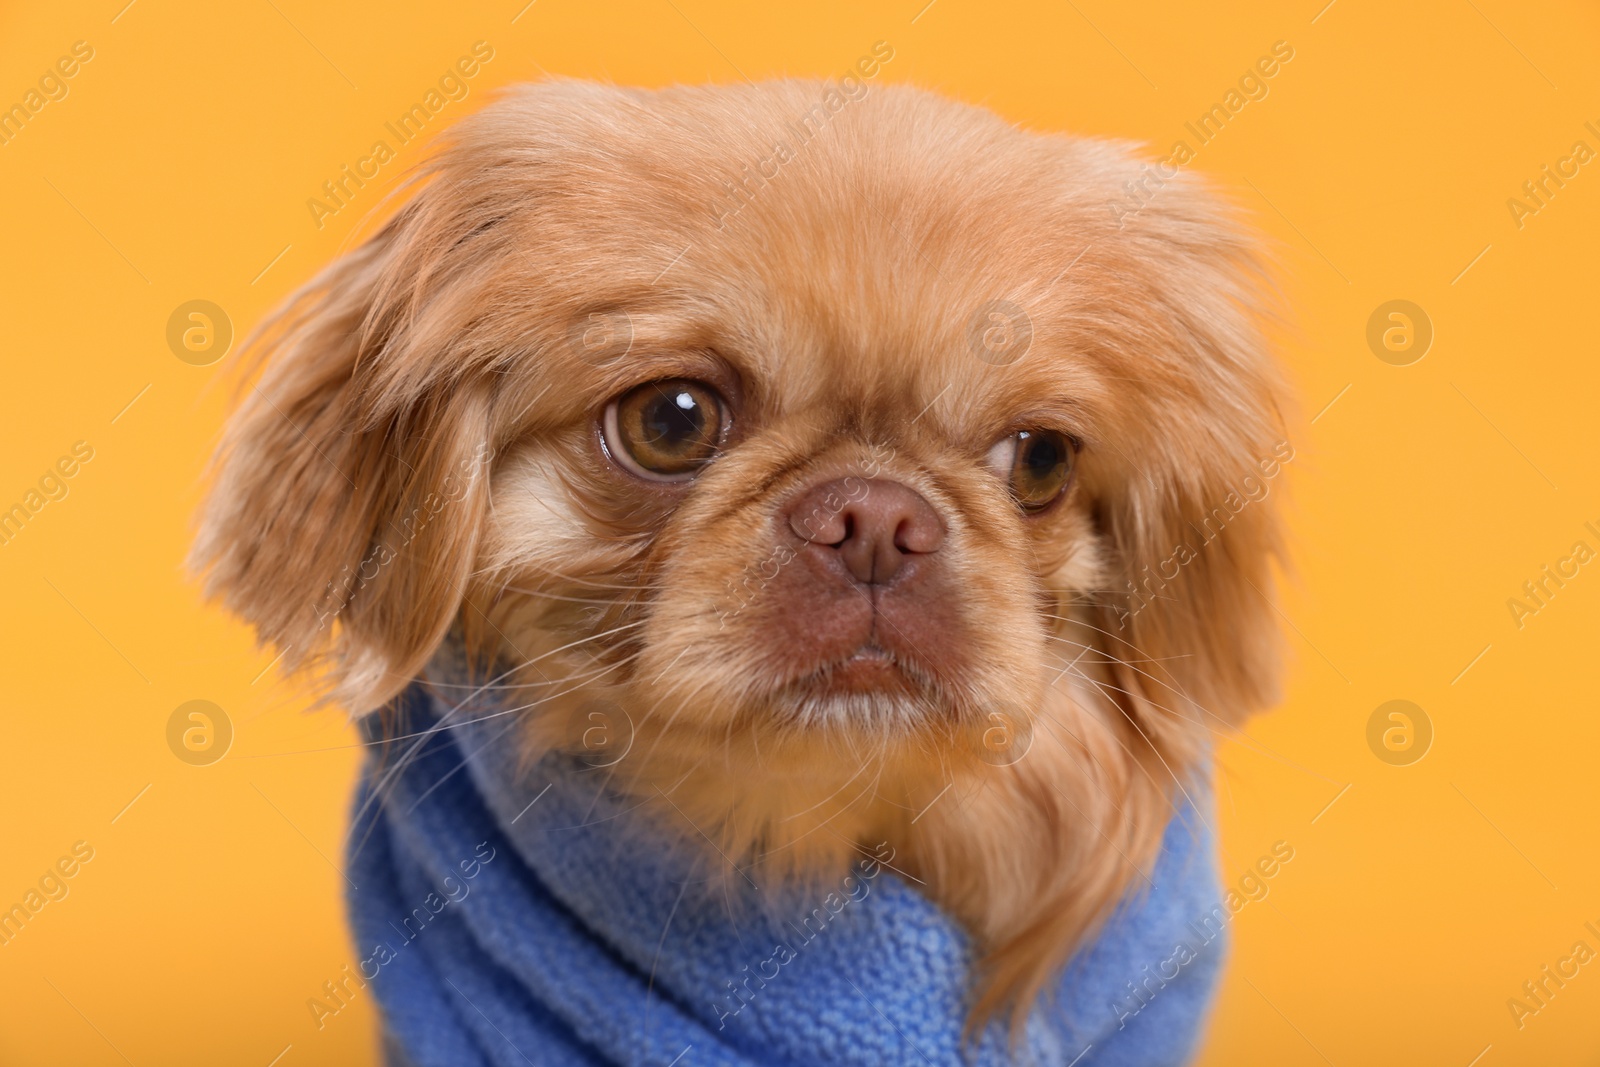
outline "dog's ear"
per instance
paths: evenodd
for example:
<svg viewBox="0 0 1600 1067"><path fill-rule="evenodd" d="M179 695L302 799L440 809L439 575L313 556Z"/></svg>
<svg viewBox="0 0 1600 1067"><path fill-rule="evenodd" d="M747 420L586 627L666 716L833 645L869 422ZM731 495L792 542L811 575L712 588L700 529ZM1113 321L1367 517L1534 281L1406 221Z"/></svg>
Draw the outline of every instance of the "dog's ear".
<svg viewBox="0 0 1600 1067"><path fill-rule="evenodd" d="M1145 706L1164 710L1212 731L1235 725L1278 700L1281 675L1281 632L1275 609L1275 564L1282 559L1280 523L1275 500L1259 495L1262 488L1280 495L1282 475L1264 476L1251 452L1248 459L1212 479L1207 489L1160 502L1141 499L1146 494L1132 485L1123 498L1112 502L1109 522L1121 567L1120 588L1112 591L1112 608L1102 614L1101 627L1117 666L1118 689ZM1281 439L1261 442L1260 461L1278 469L1293 456L1292 446Z"/></svg>
<svg viewBox="0 0 1600 1067"><path fill-rule="evenodd" d="M451 304L449 256L427 232L425 204L412 203L367 243L329 266L262 326L244 352L261 376L247 389L216 454L190 566L206 574L206 591L255 626L260 641L279 647L290 670L311 666L321 674L329 695L359 714L385 703L419 671L460 611L488 499L491 386L464 371L465 357L443 374L425 349L440 347L449 329L435 309Z"/></svg>
<svg viewBox="0 0 1600 1067"><path fill-rule="evenodd" d="M1110 541L1116 574L1100 624L1111 655L1120 660L1117 685L1138 704L1166 710L1213 729L1233 724L1278 700L1281 671L1280 625L1274 601L1277 567L1284 562L1280 511L1293 450L1286 427L1291 408L1267 338L1279 321L1276 296L1256 251L1256 238L1238 225L1227 205L1187 174L1159 191L1135 220L1121 225L1121 260L1113 265L1119 300L1131 309L1102 354L1120 378L1141 383L1120 393L1092 478L1100 525Z"/></svg>

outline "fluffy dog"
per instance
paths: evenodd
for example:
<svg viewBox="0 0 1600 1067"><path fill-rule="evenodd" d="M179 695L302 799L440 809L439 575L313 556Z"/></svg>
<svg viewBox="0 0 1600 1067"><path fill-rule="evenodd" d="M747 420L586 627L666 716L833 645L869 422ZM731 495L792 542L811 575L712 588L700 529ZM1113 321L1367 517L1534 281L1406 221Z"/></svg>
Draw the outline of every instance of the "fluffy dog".
<svg viewBox="0 0 1600 1067"><path fill-rule="evenodd" d="M416 678L454 627L483 664L510 663L523 699L518 728L530 752L583 747L598 697L627 709L634 734L610 786L702 831L698 846L773 881L834 877L872 843L894 842L896 863L981 946L970 1019L1025 1018L1052 977L1139 880L1216 733L1275 699L1278 651L1269 598L1281 538L1273 500L1229 505L1283 459L1283 387L1263 341L1270 308L1251 238L1196 176L1179 174L1127 212L1146 169L1129 145L1021 131L989 113L907 88L882 88L817 109L829 87L809 82L644 91L558 81L514 90L449 132L376 234L322 272L265 325L250 348L265 368L226 431L194 556L214 593L357 715L380 709Z"/></svg>

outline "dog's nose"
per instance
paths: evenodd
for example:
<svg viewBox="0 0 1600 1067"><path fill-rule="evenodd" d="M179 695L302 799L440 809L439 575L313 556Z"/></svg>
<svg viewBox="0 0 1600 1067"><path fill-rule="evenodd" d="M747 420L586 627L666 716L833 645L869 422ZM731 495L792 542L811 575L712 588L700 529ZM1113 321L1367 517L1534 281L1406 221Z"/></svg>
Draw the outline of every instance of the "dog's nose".
<svg viewBox="0 0 1600 1067"><path fill-rule="evenodd" d="M799 493L789 506L787 516L791 528L799 537L820 549L834 551L851 576L864 585L890 582L910 557L936 552L944 542L945 527L937 512L919 493L896 481L849 477L819 484Z"/></svg>

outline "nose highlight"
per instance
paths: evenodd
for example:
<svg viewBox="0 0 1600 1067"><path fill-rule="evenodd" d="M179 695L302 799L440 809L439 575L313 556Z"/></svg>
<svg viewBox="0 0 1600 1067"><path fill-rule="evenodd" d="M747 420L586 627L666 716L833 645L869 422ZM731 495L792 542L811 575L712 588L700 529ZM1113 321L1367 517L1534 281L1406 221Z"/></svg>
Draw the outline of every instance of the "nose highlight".
<svg viewBox="0 0 1600 1067"><path fill-rule="evenodd" d="M893 579L910 557L936 552L943 543L946 528L936 511L919 493L897 481L849 477L822 483L798 494L787 510L790 528L802 539L819 548L836 552L847 571L861 584L883 584Z"/></svg>

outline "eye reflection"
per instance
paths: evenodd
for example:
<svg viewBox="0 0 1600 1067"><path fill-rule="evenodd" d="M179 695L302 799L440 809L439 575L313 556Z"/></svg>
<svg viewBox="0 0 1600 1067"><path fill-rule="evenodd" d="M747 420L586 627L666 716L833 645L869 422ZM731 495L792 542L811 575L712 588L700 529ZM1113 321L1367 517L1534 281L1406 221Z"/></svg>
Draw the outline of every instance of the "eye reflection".
<svg viewBox="0 0 1600 1067"><path fill-rule="evenodd" d="M603 427L608 449L618 463L639 476L655 480L677 480L687 478L717 454L722 442L725 410L720 397L709 385L686 379L673 379L643 384L622 395L607 408Z"/></svg>

